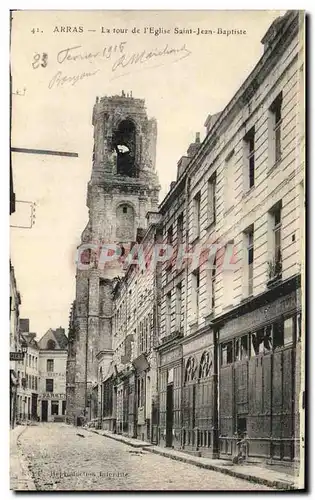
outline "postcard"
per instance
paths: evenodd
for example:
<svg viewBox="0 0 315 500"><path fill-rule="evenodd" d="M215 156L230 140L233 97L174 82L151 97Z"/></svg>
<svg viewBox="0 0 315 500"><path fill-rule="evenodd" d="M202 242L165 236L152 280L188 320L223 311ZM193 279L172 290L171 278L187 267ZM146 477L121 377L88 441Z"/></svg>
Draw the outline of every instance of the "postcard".
<svg viewBox="0 0 315 500"><path fill-rule="evenodd" d="M250 10L226 11L11 10L10 40L11 122L10 201L10 488L17 491L275 491L305 489L305 323L304 302L305 166L305 11Z"/></svg>

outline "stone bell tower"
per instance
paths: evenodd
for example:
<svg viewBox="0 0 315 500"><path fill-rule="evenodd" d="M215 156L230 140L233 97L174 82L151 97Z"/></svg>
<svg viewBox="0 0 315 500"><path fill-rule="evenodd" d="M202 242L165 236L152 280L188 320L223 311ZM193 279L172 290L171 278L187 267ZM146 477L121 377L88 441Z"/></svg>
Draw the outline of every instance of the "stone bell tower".
<svg viewBox="0 0 315 500"><path fill-rule="evenodd" d="M94 142L91 177L88 184L87 201L89 212L89 221L82 234L82 243L85 247L104 244L118 244L122 248L128 247L137 241L137 234L146 228L146 215L148 211L158 211L159 181L155 170L157 125L155 119L148 119L144 100L132 97L132 93L122 92L121 96L116 96L97 98L93 110ZM89 250L86 269L77 269L75 307L72 316L72 322L68 361L67 388L67 418L69 422L76 420L89 404L87 400L93 386L98 381L98 365L101 359L109 366L112 356L111 320L112 312L112 290L115 279L123 274L123 266L117 259L102 268L93 258L93 251Z"/></svg>

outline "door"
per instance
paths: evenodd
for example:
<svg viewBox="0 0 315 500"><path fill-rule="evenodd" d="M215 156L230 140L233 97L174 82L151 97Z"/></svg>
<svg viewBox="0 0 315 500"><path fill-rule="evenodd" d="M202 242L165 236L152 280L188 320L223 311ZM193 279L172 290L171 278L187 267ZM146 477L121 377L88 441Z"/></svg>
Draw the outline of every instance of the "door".
<svg viewBox="0 0 315 500"><path fill-rule="evenodd" d="M48 401L46 400L42 400L42 413L41 411L42 419L41 417L42 422L47 422L48 418Z"/></svg>
<svg viewBox="0 0 315 500"><path fill-rule="evenodd" d="M31 408L31 415L32 419L36 420L37 422L37 394L32 393Z"/></svg>
<svg viewBox="0 0 315 500"><path fill-rule="evenodd" d="M173 384L169 384L167 387L167 397L166 418L166 447L172 447L173 429Z"/></svg>

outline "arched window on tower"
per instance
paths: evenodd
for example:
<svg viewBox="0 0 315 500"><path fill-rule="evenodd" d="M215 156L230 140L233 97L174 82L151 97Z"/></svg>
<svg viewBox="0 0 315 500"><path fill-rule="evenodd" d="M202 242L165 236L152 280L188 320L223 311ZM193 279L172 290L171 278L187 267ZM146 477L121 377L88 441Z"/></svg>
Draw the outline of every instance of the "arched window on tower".
<svg viewBox="0 0 315 500"><path fill-rule="evenodd" d="M135 237L135 212L132 206L126 204L122 204L117 207L116 214L116 239L121 242L127 242L134 241Z"/></svg>
<svg viewBox="0 0 315 500"><path fill-rule="evenodd" d="M136 147L136 132L134 123L130 120L124 120L119 124L118 128L114 134L113 141L113 147L117 154L117 174L130 177L136 177L135 155Z"/></svg>

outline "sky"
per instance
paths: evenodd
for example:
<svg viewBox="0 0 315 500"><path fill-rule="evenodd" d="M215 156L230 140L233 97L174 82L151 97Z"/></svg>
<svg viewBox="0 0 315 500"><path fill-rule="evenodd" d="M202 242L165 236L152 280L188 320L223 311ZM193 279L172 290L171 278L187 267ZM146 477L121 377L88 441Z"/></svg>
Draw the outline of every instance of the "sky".
<svg viewBox="0 0 315 500"><path fill-rule="evenodd" d="M148 116L157 118L158 128L156 168L161 185L160 202L166 194L172 181L176 179L177 162L194 139L196 132L200 132L202 141L205 136L204 124L208 115L217 113L224 108L257 63L263 52L261 40L272 21L284 11L52 11L19 11L13 13L11 41L12 107L11 147L77 152L79 158L12 153L13 179L17 202L16 213L11 216L10 226L28 226L30 221L30 206L25 201L36 202L36 219L32 228L10 227L10 254L22 300L20 316L29 318L31 330L40 338L49 328L64 327L67 331L70 306L75 297L75 252L88 219L86 203L87 183L91 175L93 140L92 112L96 97L115 95L132 91L133 97L145 99ZM154 56L142 63L127 64L132 55L144 51L164 52L164 55ZM245 34L225 35L226 30L245 30ZM209 31L198 35L198 30Z"/></svg>

